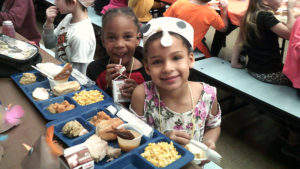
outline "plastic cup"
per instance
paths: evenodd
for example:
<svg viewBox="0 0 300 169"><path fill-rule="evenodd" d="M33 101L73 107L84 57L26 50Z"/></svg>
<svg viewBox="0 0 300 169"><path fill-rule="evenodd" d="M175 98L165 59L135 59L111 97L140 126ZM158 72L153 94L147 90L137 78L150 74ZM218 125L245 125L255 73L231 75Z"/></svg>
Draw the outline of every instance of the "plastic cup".
<svg viewBox="0 0 300 169"><path fill-rule="evenodd" d="M118 143L120 147L123 151L128 152L132 150L133 149L137 148L140 144L142 135L141 132L132 125L127 123L128 124L123 124L117 127L117 129L119 129L123 128L130 131L135 137L133 140L129 140L121 138L122 137L117 136Z"/></svg>

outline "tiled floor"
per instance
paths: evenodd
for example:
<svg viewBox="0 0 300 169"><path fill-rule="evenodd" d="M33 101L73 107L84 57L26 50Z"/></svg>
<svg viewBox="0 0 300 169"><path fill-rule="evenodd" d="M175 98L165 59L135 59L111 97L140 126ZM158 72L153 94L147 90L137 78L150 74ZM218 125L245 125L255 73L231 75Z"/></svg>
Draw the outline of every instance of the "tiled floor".
<svg viewBox="0 0 300 169"><path fill-rule="evenodd" d="M242 109L223 116L222 125L222 131L221 136L217 144L217 151L223 156L223 160L219 165L225 169L281 169L296 168L297 164L292 160L289 160L280 153L280 148L284 141L279 138L280 133L283 133L284 125L275 120L271 119L269 115L257 113L254 106L250 105ZM227 47L222 49L219 56L228 60L230 59L232 47L234 43L238 30L234 30L227 38ZM210 47L214 32L211 28L206 36L208 46ZM219 89L221 98L227 94ZM38 23L38 28L42 28L41 23Z"/></svg>

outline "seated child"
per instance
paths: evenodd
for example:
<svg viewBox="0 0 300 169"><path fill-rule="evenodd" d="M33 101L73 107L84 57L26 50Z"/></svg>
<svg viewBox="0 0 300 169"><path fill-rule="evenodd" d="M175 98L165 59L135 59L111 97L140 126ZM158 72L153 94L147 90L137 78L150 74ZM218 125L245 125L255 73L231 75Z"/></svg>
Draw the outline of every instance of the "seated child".
<svg viewBox="0 0 300 169"><path fill-rule="evenodd" d="M212 26L216 29L220 31L226 31L228 22L227 15L227 0L220 0L221 17L214 9L212 9L207 3L211 0L178 0L170 6L164 14L164 16L173 17L179 18L191 24L195 30L194 35L194 48L198 48L205 56L206 58L211 56L209 51L207 47L202 43L202 41L210 26Z"/></svg>
<svg viewBox="0 0 300 169"><path fill-rule="evenodd" d="M109 4L108 4L102 8L101 14L103 15L104 14L110 9L113 8L120 8L129 6L127 5L127 1L129 0L110 0Z"/></svg>
<svg viewBox="0 0 300 169"><path fill-rule="evenodd" d="M152 14L151 16L150 10L153 8L158 8L162 7L162 4L159 2L154 1L156 0L129 0L128 3L128 7L132 8L134 12L138 18L140 22L145 23L152 19Z"/></svg>
<svg viewBox="0 0 300 169"><path fill-rule="evenodd" d="M298 18L294 24L294 25L291 32L287 54L285 62L283 69L283 73L290 79L293 85L293 87L297 89L298 96L300 97L300 17L298 17Z"/></svg>
<svg viewBox="0 0 300 169"><path fill-rule="evenodd" d="M240 31L234 46L232 54L231 63L232 67L237 68L244 68L239 62L239 57L242 49L246 51L249 59L246 67L249 74L255 78L261 81L269 83L277 84L290 85L290 80L282 73L283 65L283 57L280 53L280 50L278 41L278 37L281 37L285 39L289 39L290 35L290 31L295 20L294 15L292 10L295 4L294 0L289 0L287 7L288 15L287 24L282 23L274 16L274 12L281 6L281 2L276 0L253 0L249 1L249 6L243 19L241 23Z"/></svg>
<svg viewBox="0 0 300 169"><path fill-rule="evenodd" d="M144 37L144 65L147 73L151 76L152 80L139 85L135 89L132 95L130 109L138 116L156 129L165 134L176 142L182 145L186 145L192 139L202 142L212 149L215 149L215 144L218 139L220 134L221 114L221 110L217 100L216 88L202 82L196 82L188 81L189 73L189 69L193 67L195 61L194 56L192 51L193 47L193 38L194 32L192 26L188 23L180 19L171 17L161 17L150 20L142 30Z"/></svg>
<svg viewBox="0 0 300 169"><path fill-rule="evenodd" d="M97 85L111 95L112 80L119 76L120 69L124 66L126 69L126 73L125 73L128 78L125 80L125 84L121 88L121 94L126 97L130 97L135 87L139 84L145 81L150 80L150 78L146 73L142 63L142 55L135 51L140 42L139 23L137 18L131 9L132 8L114 8L109 10L103 15L102 20L102 34L101 32L102 43L106 51L107 56L101 56L99 60L92 62L88 67L87 75L93 80L97 79L96 80Z"/></svg>
<svg viewBox="0 0 300 169"><path fill-rule="evenodd" d="M96 46L95 35L93 27L90 19L88 15L87 7L93 4L93 0L80 0L76 1L70 0L61 0L56 2L56 6L52 6L47 9L46 12L47 19L43 27L43 38L46 48L52 48L56 47L55 57L59 60L64 63L69 62L72 64L73 68L77 69L85 75L88 64L93 60ZM56 16L58 12L63 14L67 14L63 20L59 24L55 29L53 23Z"/></svg>
<svg viewBox="0 0 300 169"><path fill-rule="evenodd" d="M36 25L36 18L33 1L31 0L1 0L0 4L0 25L2 25L3 21L7 20L11 20L13 23L14 27L16 31L17 32L29 40L35 42L35 44L39 46L39 41L40 43L41 36Z"/></svg>

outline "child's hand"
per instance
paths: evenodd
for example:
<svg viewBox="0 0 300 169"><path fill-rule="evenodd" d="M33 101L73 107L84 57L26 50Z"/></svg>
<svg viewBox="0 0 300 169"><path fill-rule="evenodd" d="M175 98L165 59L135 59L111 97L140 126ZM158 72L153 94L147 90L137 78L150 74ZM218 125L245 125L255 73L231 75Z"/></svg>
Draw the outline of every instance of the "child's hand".
<svg viewBox="0 0 300 169"><path fill-rule="evenodd" d="M228 5L228 1L226 0L220 0L219 2L220 8L225 9L226 9Z"/></svg>
<svg viewBox="0 0 300 169"><path fill-rule="evenodd" d="M48 23L48 25L53 23L55 18L56 18L58 11L56 6L49 6L51 7L47 8L46 13L47 20L46 21L46 26Z"/></svg>
<svg viewBox="0 0 300 169"><path fill-rule="evenodd" d="M295 7L296 3L296 0L289 0L286 2L287 8L287 10L291 10Z"/></svg>
<svg viewBox="0 0 300 169"><path fill-rule="evenodd" d="M211 140L207 139L204 138L203 141L204 144L207 145L208 148L214 150L215 150L216 146L215 147L215 142ZM206 160L202 161L200 165L202 166L205 165L205 164L211 162L209 160Z"/></svg>
<svg viewBox="0 0 300 169"><path fill-rule="evenodd" d="M125 79L125 84L123 85L122 86L120 89L122 95L126 97L131 97L131 96L133 92L133 91L137 85L135 81L136 80L130 79Z"/></svg>
<svg viewBox="0 0 300 169"><path fill-rule="evenodd" d="M245 67L241 64L239 63L233 63L232 61L231 66L234 68L241 69Z"/></svg>
<svg viewBox="0 0 300 169"><path fill-rule="evenodd" d="M168 131L164 133L164 134L172 140L182 145L183 146L184 146L189 143L191 138L189 134L184 131L172 130L173 131Z"/></svg>
<svg viewBox="0 0 300 169"><path fill-rule="evenodd" d="M116 64L108 64L106 68L106 81L109 87L111 87L112 81L114 79L118 76L121 74L119 74L121 67L122 69L122 65Z"/></svg>

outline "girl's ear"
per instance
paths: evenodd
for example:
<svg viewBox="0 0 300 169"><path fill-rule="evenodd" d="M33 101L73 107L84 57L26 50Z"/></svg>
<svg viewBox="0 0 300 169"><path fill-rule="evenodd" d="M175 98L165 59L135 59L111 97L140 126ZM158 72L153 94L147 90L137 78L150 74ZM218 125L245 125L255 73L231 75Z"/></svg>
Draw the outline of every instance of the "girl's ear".
<svg viewBox="0 0 300 169"><path fill-rule="evenodd" d="M144 61L144 66L146 73L150 76L151 76L150 73L149 65L148 65L147 61Z"/></svg>
<svg viewBox="0 0 300 169"><path fill-rule="evenodd" d="M194 57L194 53L192 52L191 51L188 55L189 65L188 63L189 67L189 68L193 68L195 61Z"/></svg>

